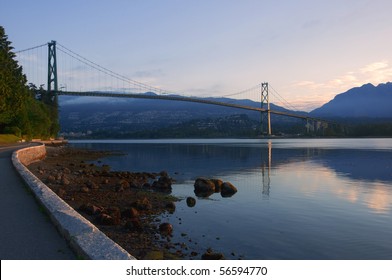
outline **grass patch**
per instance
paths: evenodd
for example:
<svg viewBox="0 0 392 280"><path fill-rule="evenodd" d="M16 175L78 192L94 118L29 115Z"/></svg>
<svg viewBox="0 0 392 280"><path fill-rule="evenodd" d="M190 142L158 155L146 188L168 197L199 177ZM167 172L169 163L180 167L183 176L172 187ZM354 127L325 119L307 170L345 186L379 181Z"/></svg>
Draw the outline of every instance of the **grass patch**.
<svg viewBox="0 0 392 280"><path fill-rule="evenodd" d="M0 134L0 144L6 144L17 143L20 139L20 138L14 135L10 134Z"/></svg>

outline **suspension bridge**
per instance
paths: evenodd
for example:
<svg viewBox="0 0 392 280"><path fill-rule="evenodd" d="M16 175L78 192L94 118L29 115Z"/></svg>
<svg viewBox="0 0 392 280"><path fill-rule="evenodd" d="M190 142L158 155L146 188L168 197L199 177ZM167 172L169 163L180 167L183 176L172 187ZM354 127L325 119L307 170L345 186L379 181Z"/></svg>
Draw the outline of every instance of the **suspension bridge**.
<svg viewBox="0 0 392 280"><path fill-rule="evenodd" d="M101 97L154 99L191 102L215 105L260 112L261 116L261 128L263 134L272 135L271 122L271 115L279 115L305 120L308 131L326 127L334 122L291 112L297 110L274 90L272 96L267 81L242 91L221 96L221 97L236 96L259 100L260 107L248 106L236 103L223 102L200 97L188 96L159 88L126 77L96 63L60 44L55 41L50 42L15 52L18 61L22 66L29 83L36 85L43 89L46 83L47 91L56 101L58 96L82 96ZM290 108L292 111L278 111L270 108L270 96L275 98L274 105L281 104L281 107ZM155 94L145 94L151 92Z"/></svg>

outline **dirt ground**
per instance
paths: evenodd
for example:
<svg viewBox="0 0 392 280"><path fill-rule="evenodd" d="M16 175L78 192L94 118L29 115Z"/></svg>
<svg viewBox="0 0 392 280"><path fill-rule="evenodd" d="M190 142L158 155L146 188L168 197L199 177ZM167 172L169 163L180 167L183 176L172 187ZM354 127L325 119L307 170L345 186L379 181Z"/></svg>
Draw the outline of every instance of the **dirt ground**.
<svg viewBox="0 0 392 280"><path fill-rule="evenodd" d="M173 181L165 171L158 173L146 173L118 172L110 171L110 167L98 160L112 153L76 149L65 146L57 147L47 147L47 157L43 160L30 165L29 169L67 203L95 225L109 237L138 259L179 259L202 258L201 252L190 252L184 249L183 244L173 244L171 241L172 225L160 222L159 215L166 213L173 213L175 209L175 203L178 199L170 195L171 185Z"/></svg>

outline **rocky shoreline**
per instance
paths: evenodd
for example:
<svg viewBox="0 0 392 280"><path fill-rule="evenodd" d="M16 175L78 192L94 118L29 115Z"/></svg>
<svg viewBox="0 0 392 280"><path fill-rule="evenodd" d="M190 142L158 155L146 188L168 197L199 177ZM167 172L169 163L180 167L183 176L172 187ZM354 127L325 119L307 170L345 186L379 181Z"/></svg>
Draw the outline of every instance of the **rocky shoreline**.
<svg viewBox="0 0 392 280"><path fill-rule="evenodd" d="M175 245L170 244L170 230L161 225L158 217L162 214L174 211L176 198L166 193L171 187L172 180L166 172L154 173L139 173L110 171L110 167L101 163L98 159L113 154L109 152L94 151L71 148L66 146L56 147L48 146L46 159L27 166L31 171L60 197L73 208L94 224L109 237L138 259L180 259L184 256L181 252L173 251ZM99 164L89 163L96 160Z"/></svg>
<svg viewBox="0 0 392 280"><path fill-rule="evenodd" d="M42 181L67 203L132 255L138 259L224 259L223 255L215 252L210 248L203 252L189 251L185 243L172 243L172 234L173 228L171 224L162 222L160 216L174 214L176 207L176 203L180 199L170 195L174 180L164 171L158 173L138 172L119 172L110 170L110 166L104 165L100 159L113 154L112 152L86 150L73 148L66 146L47 146L47 155L45 159L31 164L27 167ZM188 197L187 203L195 203L194 198Z"/></svg>

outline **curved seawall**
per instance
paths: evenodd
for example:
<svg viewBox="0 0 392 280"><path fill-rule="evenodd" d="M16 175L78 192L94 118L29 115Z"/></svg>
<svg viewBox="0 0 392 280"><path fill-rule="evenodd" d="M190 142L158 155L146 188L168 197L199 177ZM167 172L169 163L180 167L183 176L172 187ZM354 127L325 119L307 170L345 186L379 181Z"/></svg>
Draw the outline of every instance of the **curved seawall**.
<svg viewBox="0 0 392 280"><path fill-rule="evenodd" d="M41 160L46 156L46 150L45 145L40 145L23 149L13 152L12 159L13 165L26 183L36 198L45 209L51 220L58 229L61 234L69 243L71 247L79 257L95 260L137 260L116 243L109 238L96 227L72 208L59 197L48 187L25 167L33 162Z"/></svg>

